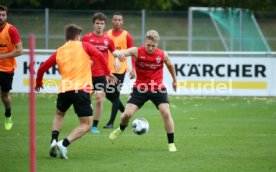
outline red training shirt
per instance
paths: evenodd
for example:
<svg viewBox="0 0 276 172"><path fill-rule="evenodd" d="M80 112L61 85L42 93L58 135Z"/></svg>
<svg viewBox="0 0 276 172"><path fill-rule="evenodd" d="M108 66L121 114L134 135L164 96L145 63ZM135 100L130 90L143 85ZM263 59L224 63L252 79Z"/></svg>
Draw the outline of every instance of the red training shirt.
<svg viewBox="0 0 276 172"><path fill-rule="evenodd" d="M11 38L11 40L13 44L18 44L16 43L22 42L21 39L21 38L17 29L12 25L11 25L8 31ZM4 27L4 25L0 30L1 33L2 31Z"/></svg>
<svg viewBox="0 0 276 172"><path fill-rule="evenodd" d="M157 48L156 49L153 54L148 54L145 47L144 46L140 46L139 48L138 46L138 55L135 63L136 69L137 78L134 84L134 88L139 88L137 89L148 91L155 91L159 89L165 88L165 86L163 83L163 76L164 56L164 51L161 50Z"/></svg>
<svg viewBox="0 0 276 172"><path fill-rule="evenodd" d="M113 41L105 34L98 36L96 35L92 32L89 33L83 36L82 41L84 42L88 42L103 53L104 59L108 65L108 51L112 52L115 51L115 46ZM100 63L96 62L98 61L98 59L94 59L95 61L94 65L92 69L92 77L104 76L104 71L103 67Z"/></svg>

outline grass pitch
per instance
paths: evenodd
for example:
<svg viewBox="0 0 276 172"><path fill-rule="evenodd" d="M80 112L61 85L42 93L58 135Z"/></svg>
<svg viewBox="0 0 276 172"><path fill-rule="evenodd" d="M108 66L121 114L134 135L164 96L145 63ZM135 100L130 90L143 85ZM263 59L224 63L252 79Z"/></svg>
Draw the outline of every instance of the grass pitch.
<svg viewBox="0 0 276 172"><path fill-rule="evenodd" d="M101 133L96 135L89 132L83 137L72 144L68 148L68 154L69 160L62 160L58 158L50 158L48 155L51 133L52 122L55 112L55 105L56 95L37 94L36 117L37 171L42 172L72 172L87 171L104 172L108 171L117 172L136 172L140 171L151 172L158 171L189 172L208 171L212 172L217 171L243 171L276 171L276 98L256 97L196 97L170 96L171 110L175 123L175 143L179 152L169 153L167 147L167 141L162 119L152 103L148 102L134 117L144 117L150 122L150 132L142 136L137 136L128 127L122 136L118 138L113 145L107 137L112 130L102 128L106 123L110 114L110 103L106 100L104 106L104 115L99 125ZM12 109L14 125L11 131L4 131L4 115L0 116L1 125L0 134L0 153L1 171L14 172L22 172L29 171L29 99L27 94L13 94L13 109ZM67 136L73 127L78 124L78 120L71 107L66 116L63 129L59 137L61 139ZM118 115L115 126L118 126L120 113ZM122 96L123 103L127 100L127 96ZM3 104L0 110L4 111Z"/></svg>

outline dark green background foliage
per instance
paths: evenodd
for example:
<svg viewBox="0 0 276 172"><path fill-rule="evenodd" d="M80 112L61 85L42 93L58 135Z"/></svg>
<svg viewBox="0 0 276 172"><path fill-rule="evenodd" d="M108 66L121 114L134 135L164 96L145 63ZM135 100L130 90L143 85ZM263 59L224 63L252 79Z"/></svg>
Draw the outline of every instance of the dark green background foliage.
<svg viewBox="0 0 276 172"><path fill-rule="evenodd" d="M8 6L12 8L43 8L66 9L89 9L112 10L139 10L143 9L150 10L187 10L189 6L201 6L224 7L247 8L253 10L272 10L276 8L276 1L272 0L211 0L196 0L198 1L192 0L129 0L125 1L121 0L64 0L52 0L54 1L44 0L1 0L0 3Z"/></svg>

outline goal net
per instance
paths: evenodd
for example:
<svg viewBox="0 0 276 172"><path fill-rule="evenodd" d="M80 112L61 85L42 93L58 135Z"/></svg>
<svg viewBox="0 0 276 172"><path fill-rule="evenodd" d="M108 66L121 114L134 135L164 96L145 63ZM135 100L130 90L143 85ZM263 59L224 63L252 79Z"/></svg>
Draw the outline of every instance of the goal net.
<svg viewBox="0 0 276 172"><path fill-rule="evenodd" d="M188 50L191 51L267 51L271 51L270 47L263 34L256 20L254 15L251 11L242 9L233 8L229 9L217 8L195 7L189 7L188 34Z"/></svg>

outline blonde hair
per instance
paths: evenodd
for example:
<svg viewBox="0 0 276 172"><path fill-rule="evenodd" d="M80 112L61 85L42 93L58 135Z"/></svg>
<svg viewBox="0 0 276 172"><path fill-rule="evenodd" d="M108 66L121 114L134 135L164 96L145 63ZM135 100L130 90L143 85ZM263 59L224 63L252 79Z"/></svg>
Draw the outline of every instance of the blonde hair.
<svg viewBox="0 0 276 172"><path fill-rule="evenodd" d="M160 39L160 37L157 31L155 30L151 30L147 31L146 35L146 39L147 39L158 42Z"/></svg>

